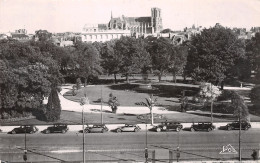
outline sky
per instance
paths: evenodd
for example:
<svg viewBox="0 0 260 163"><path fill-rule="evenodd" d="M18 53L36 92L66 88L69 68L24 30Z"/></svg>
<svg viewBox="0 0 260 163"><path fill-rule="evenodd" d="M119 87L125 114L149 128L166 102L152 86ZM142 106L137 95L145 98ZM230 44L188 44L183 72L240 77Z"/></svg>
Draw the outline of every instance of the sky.
<svg viewBox="0 0 260 163"><path fill-rule="evenodd" d="M217 22L226 27L241 27L249 29L256 26L260 27L260 0L0 0L0 32L14 32L15 30L25 28L30 33L34 34L36 30L43 29L53 33L62 32L81 32L85 24L109 23L112 11L113 17L118 17L122 15L130 17L147 16L151 16L151 7L156 7L161 8L163 28L169 28L173 30L182 30L186 27L190 27L194 24L197 26L207 27L214 26Z"/></svg>

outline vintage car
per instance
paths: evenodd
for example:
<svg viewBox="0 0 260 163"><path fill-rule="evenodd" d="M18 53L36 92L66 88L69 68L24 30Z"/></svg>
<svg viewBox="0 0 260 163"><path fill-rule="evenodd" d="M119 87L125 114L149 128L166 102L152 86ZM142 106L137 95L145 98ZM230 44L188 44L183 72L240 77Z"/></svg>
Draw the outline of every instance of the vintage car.
<svg viewBox="0 0 260 163"><path fill-rule="evenodd" d="M116 129L116 132L119 132L117 133L122 132L137 132L141 130L141 129L138 125L134 124L124 124L126 125Z"/></svg>
<svg viewBox="0 0 260 163"><path fill-rule="evenodd" d="M190 131L194 132L195 131L201 131L205 130L209 132L215 129L216 127L210 122L201 122L197 123L193 123L190 129Z"/></svg>
<svg viewBox="0 0 260 163"><path fill-rule="evenodd" d="M32 125L24 125L26 126L21 126L17 128L15 128L11 131L10 132L11 134L26 133L32 134L37 132L38 130L38 128Z"/></svg>
<svg viewBox="0 0 260 163"><path fill-rule="evenodd" d="M240 129L240 125L239 121L234 121L236 122L229 123L226 125L226 129L229 130L239 130ZM250 123L245 121L241 121L241 129L244 130L249 130L247 129L251 128L251 124Z"/></svg>
<svg viewBox="0 0 260 163"><path fill-rule="evenodd" d="M87 125L87 126L84 130L85 133L94 133L98 132L103 133L108 131L109 129L105 126L107 125L101 124L96 124L91 127Z"/></svg>
<svg viewBox="0 0 260 163"><path fill-rule="evenodd" d="M162 122L162 123L157 126L156 126L155 130L158 132L165 131L169 131L173 130L178 132L181 131L182 127L183 129L183 125L181 123L177 122Z"/></svg>
<svg viewBox="0 0 260 163"><path fill-rule="evenodd" d="M53 124L55 125L51 126L44 130L42 132L46 134L53 133L66 133L69 129L67 125L68 124Z"/></svg>

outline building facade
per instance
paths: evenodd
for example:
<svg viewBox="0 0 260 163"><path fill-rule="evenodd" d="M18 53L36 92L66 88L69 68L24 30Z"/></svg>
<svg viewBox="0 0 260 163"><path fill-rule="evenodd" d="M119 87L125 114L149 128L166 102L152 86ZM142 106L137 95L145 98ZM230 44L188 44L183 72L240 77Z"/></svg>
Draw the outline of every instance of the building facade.
<svg viewBox="0 0 260 163"><path fill-rule="evenodd" d="M111 13L111 18L108 24L108 29L113 29L130 30L132 36L133 35L139 35L148 34L159 33L163 28L162 24L161 9L157 8L152 8L151 11L151 16L149 17L127 17L123 15L120 17L115 17L114 19Z"/></svg>
<svg viewBox="0 0 260 163"><path fill-rule="evenodd" d="M104 42L109 41L113 39L118 39L122 36L131 36L130 30L113 29L97 28L100 26L96 25L85 25L81 34L81 41L84 42Z"/></svg>
<svg viewBox="0 0 260 163"><path fill-rule="evenodd" d="M112 12L111 14L111 18L108 24L87 24L83 27L83 31L81 34L81 41L84 42L103 42L108 41L112 39L118 39L122 36L130 36L137 37L154 34L160 33L160 32L163 28L162 24L161 9L157 8L152 8L151 11L151 16L147 17L127 17L123 15L120 17L113 17Z"/></svg>

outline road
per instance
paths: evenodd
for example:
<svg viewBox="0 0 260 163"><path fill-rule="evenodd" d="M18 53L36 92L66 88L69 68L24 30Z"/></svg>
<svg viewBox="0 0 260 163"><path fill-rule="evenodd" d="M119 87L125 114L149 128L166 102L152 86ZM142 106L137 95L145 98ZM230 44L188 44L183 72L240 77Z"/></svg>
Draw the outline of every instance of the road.
<svg viewBox="0 0 260 163"><path fill-rule="evenodd" d="M149 152L149 158L152 158L152 152L155 151L155 156L156 162L168 162L169 156L169 149L175 150L179 144L180 150L180 160L216 160L220 159L225 160L234 159L238 159L238 154L219 154L223 149L223 147L229 144L234 147L237 152L238 150L238 131L226 131L219 130L211 132L196 132L182 131L178 133L176 132L147 132L147 141ZM146 139L146 132L142 131L137 133L115 133L111 132L105 133L90 133L85 135L86 145L85 144L86 154L86 159L90 162L102 162L102 160L119 161L117 160L144 161L144 151ZM69 132L65 134L50 134L46 135L41 133L31 134L26 135L26 141L28 152L28 162L33 161L37 162L44 161L44 162L61 160L70 162L82 160L82 145L83 133ZM23 134L12 135L4 133L0 133L0 159L13 162L23 162L23 151L25 144L25 135ZM242 131L241 138L242 158L249 159L251 158L252 150L259 148L260 140L260 129L252 129L248 131ZM174 150L173 155L173 159L176 159L176 154Z"/></svg>

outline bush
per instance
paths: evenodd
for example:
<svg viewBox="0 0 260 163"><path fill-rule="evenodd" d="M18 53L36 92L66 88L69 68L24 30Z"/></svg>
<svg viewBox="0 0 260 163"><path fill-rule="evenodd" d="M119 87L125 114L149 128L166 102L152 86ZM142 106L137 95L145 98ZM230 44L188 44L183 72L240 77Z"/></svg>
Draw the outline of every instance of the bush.
<svg viewBox="0 0 260 163"><path fill-rule="evenodd" d="M232 99L231 98L231 91L227 90L222 90L222 92L218 98L217 97L217 101L224 101Z"/></svg>
<svg viewBox="0 0 260 163"><path fill-rule="evenodd" d="M81 83L82 85L81 80L80 78L77 78L76 83L76 87L78 91L81 87Z"/></svg>
<svg viewBox="0 0 260 163"><path fill-rule="evenodd" d="M78 86L74 85L73 84L72 91L72 95L75 96L77 95L76 87Z"/></svg>
<svg viewBox="0 0 260 163"><path fill-rule="evenodd" d="M258 85L254 87L251 91L249 97L250 95L251 102L255 105L259 105L260 107L260 85Z"/></svg>
<svg viewBox="0 0 260 163"><path fill-rule="evenodd" d="M109 99L108 104L111 108L113 113L116 113L119 105L120 105L118 100L111 92L109 95Z"/></svg>

